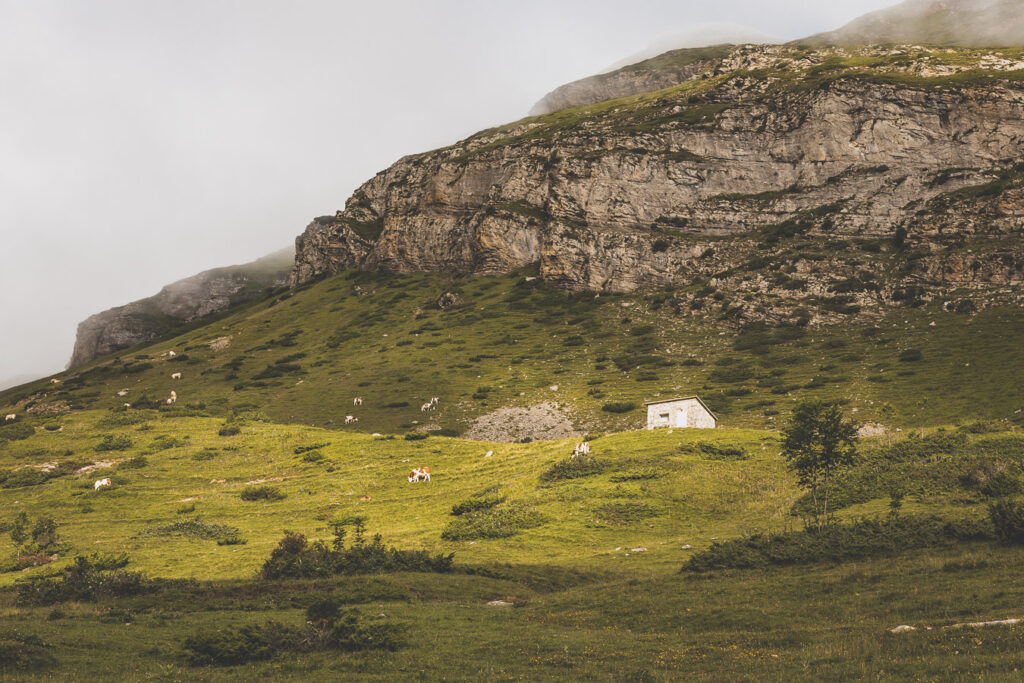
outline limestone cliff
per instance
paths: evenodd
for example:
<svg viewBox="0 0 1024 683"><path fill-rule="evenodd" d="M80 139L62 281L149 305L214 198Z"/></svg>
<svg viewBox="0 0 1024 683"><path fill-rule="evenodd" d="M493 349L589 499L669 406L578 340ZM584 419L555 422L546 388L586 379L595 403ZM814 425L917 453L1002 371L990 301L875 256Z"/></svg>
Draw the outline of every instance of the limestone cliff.
<svg viewBox="0 0 1024 683"><path fill-rule="evenodd" d="M171 332L190 322L266 295L270 290L287 284L289 270L293 262L293 250L288 248L247 264L215 269L167 285L156 295L96 314L79 323L73 354L67 367L72 368L89 362L97 358Z"/></svg>
<svg viewBox="0 0 1024 683"><path fill-rule="evenodd" d="M292 284L353 267L394 271L507 272L535 263L543 280L573 291L619 292L672 288L679 306L741 318L827 317L897 301L923 302L940 296L974 299L966 307L1019 299L1022 274L1022 168L1013 166L1024 151L1024 57L1019 50L954 50L914 47L813 49L795 46L743 46L731 48L674 87L559 111L484 131L450 147L404 158L366 183L335 216L315 220L298 239Z"/></svg>

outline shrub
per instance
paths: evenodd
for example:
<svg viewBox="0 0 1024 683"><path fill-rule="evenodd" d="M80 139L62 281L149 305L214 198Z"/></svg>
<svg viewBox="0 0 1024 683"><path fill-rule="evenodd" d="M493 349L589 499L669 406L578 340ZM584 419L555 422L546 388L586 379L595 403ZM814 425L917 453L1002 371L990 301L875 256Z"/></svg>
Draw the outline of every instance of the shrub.
<svg viewBox="0 0 1024 683"><path fill-rule="evenodd" d="M683 452L696 453L709 459L721 460L744 459L747 457L745 450L739 446L731 444L718 444L710 442L701 441L693 444L686 444L679 449Z"/></svg>
<svg viewBox="0 0 1024 683"><path fill-rule="evenodd" d="M148 459L144 456L140 455L130 459L122 463L117 467L120 469L137 469L145 467L149 464Z"/></svg>
<svg viewBox="0 0 1024 683"><path fill-rule="evenodd" d="M124 451L132 446L131 440L128 436L115 434L107 434L102 437L101 442L94 446L94 451L98 452L115 451Z"/></svg>
<svg viewBox="0 0 1024 683"><path fill-rule="evenodd" d="M224 437L237 435L242 431L238 425L230 424L226 424L218 430L218 435Z"/></svg>
<svg viewBox="0 0 1024 683"><path fill-rule="evenodd" d="M273 501L277 501L282 500L288 496L277 487L268 485L251 485L244 488L239 497L244 501L256 501L260 500Z"/></svg>
<svg viewBox="0 0 1024 683"><path fill-rule="evenodd" d="M321 443L318 443L305 446L298 446L294 447L293 451L296 455L300 455L308 452L317 450L330 445L330 443L325 442Z"/></svg>
<svg viewBox="0 0 1024 683"><path fill-rule="evenodd" d="M407 441L414 441L423 440L429 437L430 434L427 432L412 432L404 434L404 439Z"/></svg>
<svg viewBox="0 0 1024 683"><path fill-rule="evenodd" d="M394 409L408 407L409 403L404 401L400 402L395 402L384 404L384 408Z"/></svg>
<svg viewBox="0 0 1024 683"><path fill-rule="evenodd" d="M663 513L656 508L645 503L635 502L609 502L596 507L594 512L599 520L610 524L623 525L659 516Z"/></svg>
<svg viewBox="0 0 1024 683"><path fill-rule="evenodd" d="M580 455L580 456L563 459L555 462L548 469L541 473L540 481L552 481L579 478L599 474L604 470L604 462L592 455Z"/></svg>
<svg viewBox="0 0 1024 683"><path fill-rule="evenodd" d="M401 550L384 545L380 536L376 534L369 544L363 540L363 518L332 523L335 537L330 548L320 540L309 544L304 535L288 531L261 568L260 577L269 580L284 578L306 578L399 571L422 572L451 572L454 555L431 555L424 551ZM349 525L354 525L356 529L354 544L345 548L345 527Z"/></svg>
<svg viewBox="0 0 1024 683"><path fill-rule="evenodd" d="M513 502L465 513L449 523L442 532L441 537L446 540L458 541L509 537L520 531L541 526L546 520L542 514L532 507L520 502Z"/></svg>
<svg viewBox="0 0 1024 683"><path fill-rule="evenodd" d="M204 522L199 516L191 519L180 520L167 525L146 529L139 535L166 536L182 536L205 540L211 540L238 536L239 530L231 525ZM188 514L183 510L194 511L194 504L184 508L179 508L179 514Z"/></svg>
<svg viewBox="0 0 1024 683"><path fill-rule="evenodd" d="M244 626L237 629L230 628L214 632L205 632L186 638L184 642L188 662L195 666L219 665L226 666L243 664L248 662L266 660L273 656L274 651L265 639L263 630L255 626Z"/></svg>
<svg viewBox="0 0 1024 683"><path fill-rule="evenodd" d="M611 402L603 405L602 410L610 413L621 414L633 411L639 407L635 402Z"/></svg>
<svg viewBox="0 0 1024 683"><path fill-rule="evenodd" d="M170 435L161 435L156 438L151 445L151 448L157 451L167 450L185 445L187 444L187 441Z"/></svg>
<svg viewBox="0 0 1024 683"><path fill-rule="evenodd" d="M57 576L36 576L16 583L17 601L22 605L43 606L70 601L92 601L104 598L125 597L137 595L153 590L155 585L136 572L129 572L119 568L109 569L111 563L95 562L95 558L77 556L73 564L63 568Z"/></svg>
<svg viewBox="0 0 1024 683"><path fill-rule="evenodd" d="M1024 506L1009 500L1004 499L995 502L990 505L988 510L990 519L994 527L997 538L1004 544L1024 545Z"/></svg>
<svg viewBox="0 0 1024 683"><path fill-rule="evenodd" d="M700 572L731 568L741 569L766 567L772 565L789 565L856 560L870 557L895 555L906 550L943 546L962 541L992 539L991 527L983 521L967 519L946 520L933 516L910 517L891 516L885 520L866 519L850 524L832 524L819 531L815 529L774 534L756 534L743 538L714 543L711 547L692 556L683 566L683 571Z"/></svg>
<svg viewBox="0 0 1024 683"><path fill-rule="evenodd" d="M0 425L0 440L14 441L27 439L35 434L35 429L29 424L25 422L19 421L10 424Z"/></svg>
<svg viewBox="0 0 1024 683"><path fill-rule="evenodd" d="M303 454L301 459L305 462L313 463L321 461L325 459L325 457L322 452L318 451L310 451Z"/></svg>
<svg viewBox="0 0 1024 683"><path fill-rule="evenodd" d="M909 349L902 351L899 355L899 362L916 362L922 360L923 356L922 351L915 349Z"/></svg>
<svg viewBox="0 0 1024 683"><path fill-rule="evenodd" d="M503 496L493 495L478 495L453 505L451 514L456 516L488 509L492 508L502 503L507 499Z"/></svg>

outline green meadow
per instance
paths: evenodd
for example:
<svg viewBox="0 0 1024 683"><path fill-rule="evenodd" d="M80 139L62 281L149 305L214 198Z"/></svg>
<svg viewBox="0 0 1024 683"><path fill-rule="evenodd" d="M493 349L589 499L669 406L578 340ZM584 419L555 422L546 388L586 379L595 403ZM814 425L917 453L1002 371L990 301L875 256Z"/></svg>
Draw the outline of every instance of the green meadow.
<svg viewBox="0 0 1024 683"><path fill-rule="evenodd" d="M1024 437L1020 435L1021 311L1000 308L968 316L902 307L836 327L734 328L700 322L656 297L570 297L519 276L463 279L346 273L245 307L167 338L1 394L0 412L20 415L16 423L0 426L0 670L13 680L234 679L605 680L1020 680L1022 626L945 629L957 623L1022 617L1021 546L1001 544L988 519L992 502L1019 500L1024 489ZM807 397L840 400L849 418L885 425L886 434L861 440L858 461L836 479L837 524L879 519L896 535L894 520L977 530L972 537L894 535L897 547L865 544L849 560L791 556L750 563L741 543L764 536L792 539L802 534L807 501L780 455L780 432L794 404ZM388 547L454 557L450 571L377 570L306 577L257 577L288 531L331 546L338 524L346 524L351 548L355 519ZM326 598L360 621L400 635L391 648L317 649L290 641L219 665L195 661L195 642L228 651L248 627L309 635L311 610ZM574 440L491 443L461 438L473 419L497 408L557 401L592 442L592 460L570 462ZM26 587L73 576L79 556L141 574L139 590L104 588L72 599L29 599ZM645 399L699 393L722 420L718 430L642 430ZM31 529L52 518L57 535L28 560L13 541L23 512ZM688 571L690 559L714 549L731 552L735 568ZM409 484L409 471L430 466L432 482ZM435 304L445 292L458 303L444 311ZM603 409L614 402L636 405L620 414ZM433 395L441 398L437 411L419 410ZM901 623L917 630L890 634Z"/></svg>

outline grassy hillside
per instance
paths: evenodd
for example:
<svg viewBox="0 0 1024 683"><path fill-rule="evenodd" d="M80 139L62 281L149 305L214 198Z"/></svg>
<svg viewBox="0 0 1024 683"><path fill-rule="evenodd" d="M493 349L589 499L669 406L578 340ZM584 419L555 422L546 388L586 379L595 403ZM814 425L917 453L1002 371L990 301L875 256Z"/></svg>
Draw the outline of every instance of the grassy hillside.
<svg viewBox="0 0 1024 683"><path fill-rule="evenodd" d="M644 423L643 400L683 394L699 393L727 426L764 428L782 421L796 400L809 397L843 399L858 419L902 427L947 424L983 418L1021 420L1024 403L1024 348L1017 342L1024 330L1024 314L1017 308L992 309L975 315L946 314L928 306L891 308L882 318L864 314L847 324L813 329L799 326L740 329L675 308L670 297L570 296L521 277L451 279L436 275L388 275L353 272L339 275L241 308L221 320L149 346L132 349L58 376L59 385L43 380L0 393L0 411L17 413L110 408L129 401L136 408L159 405L173 389L180 397L169 413L221 416L230 410L261 410L275 421L341 428L348 414L359 418L352 428L366 432L399 433L429 426L463 432L472 419L501 407L558 401L581 431L638 428ZM616 414L602 409L610 403L636 404L637 408ZM442 398L436 412L422 413L419 407L433 396ZM444 293L456 294L456 305L443 310L436 304ZM357 395L365 399L361 408L351 405Z"/></svg>
<svg viewBox="0 0 1024 683"><path fill-rule="evenodd" d="M62 544L59 560L43 567L0 574L4 628L0 634L0 667L10 676L14 660L41 677L87 669L94 680L155 677L174 679L308 678L328 680L355 674L366 678L533 679L595 678L658 680L680 677L714 680L897 678L1013 678L1019 665L1019 628L995 629L981 633L924 629L963 621L1017 617L1024 589L1016 577L1024 551L981 541L850 563L679 574L681 564L713 543L759 531L800 527L790 512L800 493L779 457L777 432L739 429L612 433L592 440L599 470L575 479L553 479L543 474L567 457L572 441L493 445L434 436L410 440L271 423L253 412L231 421L150 411L91 411L53 419L35 433L0 446L5 530L18 512L56 519ZM1024 440L1016 433L988 433L980 426L901 441L885 438L864 443L862 465L847 476L841 519L884 513L894 480L907 486L902 515L933 513L949 519L982 519L991 494L975 480L990 465L1019 483L1024 469ZM412 645L393 652L315 652L225 668L188 666L183 648L184 639L209 631L277 621L300 629L307 605L327 595L359 610L363 619L399 625ZM403 548L455 553L457 571L447 574L395 573L310 580L254 581L254 575L287 529L326 541L331 521L365 515L368 530ZM151 577L195 579L131 597L33 607L17 601L12 584L69 565L73 556L128 552L131 567ZM479 500L500 501L480 518L504 521L467 527L452 507ZM282 499L245 501L241 493L251 486L274 486ZM433 482L413 485L404 480L410 467L431 466ZM880 460L914 465L887 473L871 464ZM897 637L886 630L903 622L923 628ZM112 465L76 475L73 469L103 460ZM110 475L113 487L94 491L92 481ZM0 557L14 554L5 533ZM864 496L866 474L877 474ZM497 598L515 607L487 606Z"/></svg>

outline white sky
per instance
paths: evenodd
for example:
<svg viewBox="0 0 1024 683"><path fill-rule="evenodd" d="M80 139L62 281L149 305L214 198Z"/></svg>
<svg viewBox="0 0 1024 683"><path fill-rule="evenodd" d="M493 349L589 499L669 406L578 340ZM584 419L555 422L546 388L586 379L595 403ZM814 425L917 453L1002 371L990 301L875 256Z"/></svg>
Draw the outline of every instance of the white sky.
<svg viewBox="0 0 1024 683"><path fill-rule="evenodd" d="M77 322L93 313L153 294L165 284L209 268L252 260L291 243L312 217L335 212L357 186L401 156L449 144L480 129L523 117L535 101L558 85L591 74L666 37L707 21L740 24L786 40L837 27L861 14L892 4L894 0L675 0L388 0L362 1L264 0L0 0L0 387L9 376L58 372L70 356Z"/></svg>

